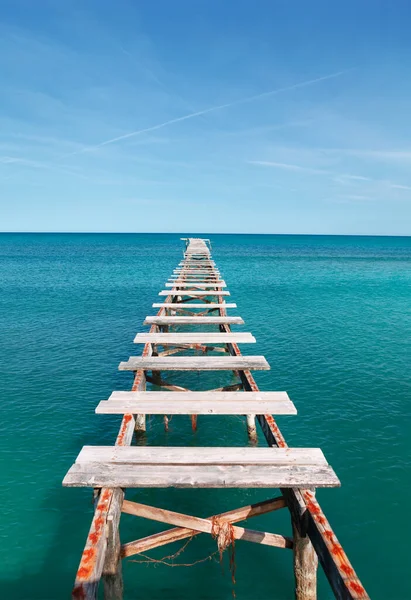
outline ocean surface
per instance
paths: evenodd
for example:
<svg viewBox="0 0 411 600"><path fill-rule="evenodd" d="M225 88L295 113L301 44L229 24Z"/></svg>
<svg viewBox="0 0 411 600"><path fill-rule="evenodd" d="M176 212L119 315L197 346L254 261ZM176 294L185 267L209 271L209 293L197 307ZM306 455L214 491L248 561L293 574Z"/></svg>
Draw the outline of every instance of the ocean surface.
<svg viewBox="0 0 411 600"><path fill-rule="evenodd" d="M236 330L252 331L258 344L244 348L244 353L265 354L272 370L255 374L258 383L263 390L287 390L299 414L277 419L290 446L320 446L343 483L340 489L319 490L318 499L372 599L403 600L411 598L410 562L409 558L411 463L411 238L314 236L204 235L212 239L213 255L239 308L229 313L241 315L247 324ZM91 490L62 488L61 481L84 444L113 444L120 421L117 416L94 415L95 405L115 390L130 389L131 375L117 370L119 362L142 351L131 342L147 314L155 314L151 306L183 252L179 234L1 234L0 239L0 374L1 378L0 553L0 597L15 600L57 600L68 598L92 517ZM232 599L232 583L228 567L210 559L188 568L124 561L125 598L145 600ZM236 545L236 596L238 600L282 600L293 598L292 552L239 541ZM160 417L150 417L146 442L155 445L246 445L245 421L240 417L200 417L197 434L192 433L188 417L173 417L166 435ZM204 517L270 497L270 490L132 490L128 498ZM121 539L128 542L168 527L126 515L122 518ZM176 564L201 561L216 550L211 536L198 536L176 560ZM284 510L249 521L252 528L290 535L289 514ZM182 542L155 550L149 555L159 558L176 553ZM323 573L319 573L319 599L333 598ZM201 387L200 375L180 375L179 379L195 387Z"/></svg>

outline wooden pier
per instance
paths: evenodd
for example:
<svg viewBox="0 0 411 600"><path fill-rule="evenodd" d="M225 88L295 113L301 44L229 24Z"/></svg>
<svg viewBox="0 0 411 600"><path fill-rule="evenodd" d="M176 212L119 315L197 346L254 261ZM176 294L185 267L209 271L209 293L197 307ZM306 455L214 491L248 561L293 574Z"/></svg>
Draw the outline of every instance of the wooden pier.
<svg viewBox="0 0 411 600"><path fill-rule="evenodd" d="M135 373L131 391L116 391L97 405L96 414L123 414L121 426L114 446L84 446L64 479L64 486L94 488L95 510L71 596L77 599L96 599L101 578L104 583L105 600L121 599L123 595L121 559L206 532L215 538L220 549L238 540L293 550L296 600L315 600L317 593L316 577L318 560L327 577L335 597L339 599L364 599L368 596L315 497L315 488L340 486L339 480L319 448L289 448L272 415L295 415L297 410L285 391L260 392L251 371L271 368L262 355L241 355L239 344L256 344L252 333L231 331L231 326L244 323L240 316L227 316L227 309L236 308L236 304L224 300L230 294L211 256L209 240L194 238L182 238L185 243L184 257L159 295L165 297L164 302L154 303L153 307L159 309L157 315L146 317L144 323L151 326L148 332L136 334L135 344L144 344L142 354L121 362L119 368ZM251 447L161 447L133 445L134 434L146 430L146 414L163 414L166 428L170 415L189 415L195 430L198 415L244 415ZM277 488L280 494L273 498L270 490L268 500L205 518L180 513L125 500L126 488ZM226 386L211 390L192 391L162 378L162 371L225 371L230 379ZM120 542L119 523L122 512L175 526L159 533L133 541ZM280 509L289 509L292 535L288 536L239 527L235 523ZM258 422L268 447L256 447ZM152 384L165 391L149 391L146 384Z"/></svg>

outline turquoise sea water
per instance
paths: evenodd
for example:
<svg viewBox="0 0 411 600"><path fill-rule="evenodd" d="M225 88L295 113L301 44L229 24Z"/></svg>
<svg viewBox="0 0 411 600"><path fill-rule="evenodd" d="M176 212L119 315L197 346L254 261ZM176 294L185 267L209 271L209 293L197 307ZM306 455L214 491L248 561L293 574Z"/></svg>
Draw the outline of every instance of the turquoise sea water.
<svg viewBox="0 0 411 600"><path fill-rule="evenodd" d="M247 323L241 329L253 332L258 342L243 351L265 355L272 368L255 376L262 390L287 390L297 407L299 415L277 419L290 446L320 446L342 481L341 489L319 490L318 498L354 566L373 599L403 600L411 597L408 550L411 452L411 238L211 235L215 259L239 308L229 314L240 314ZM93 514L90 490L61 488L61 481L83 444L113 444L120 418L93 414L97 403L115 389L130 389L131 375L117 372L118 362L140 351L131 342L147 314L154 314L151 304L181 256L180 235L4 234L0 236L1 421L0 516L0 596L17 600L67 599ZM124 562L126 599L231 599L232 587L229 573L211 560L187 569ZM237 600L293 599L292 552L240 542L236 546ZM133 490L128 498L205 517L271 496L269 490ZM188 418L173 418L168 435L164 433L160 417L151 417L147 434L148 443L178 445L242 445L247 443L242 417L203 417L197 433L192 434ZM125 515L122 521L121 535L125 542L163 529L161 525ZM252 520L249 527L287 534L291 533L286 510ZM216 549L209 535L194 539L177 561L188 563L205 557ZM319 599L333 597L323 575L319 577ZM181 543L151 552L158 558L177 551ZM198 375L190 375L192 387L201 385Z"/></svg>

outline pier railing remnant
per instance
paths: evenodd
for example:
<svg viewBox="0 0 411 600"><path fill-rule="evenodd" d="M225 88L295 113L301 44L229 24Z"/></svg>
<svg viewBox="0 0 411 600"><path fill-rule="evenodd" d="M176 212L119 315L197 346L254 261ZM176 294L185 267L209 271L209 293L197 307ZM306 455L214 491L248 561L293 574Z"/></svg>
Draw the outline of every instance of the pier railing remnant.
<svg viewBox="0 0 411 600"><path fill-rule="evenodd" d="M124 594L120 560L201 533L208 533L216 537L225 528L233 539L293 550L294 559L295 593L297 600L314 600L316 596L316 576L318 560L323 568L336 599L364 599L368 596L315 497L315 488L340 486L339 480L319 448L289 448L272 415L295 415L297 410L285 392L261 392L250 371L270 369L263 355L241 355L239 344L256 343L252 333L231 331L231 325L244 323L239 316L227 316L227 309L236 308L236 304L225 300L230 294L211 256L209 239L183 238L185 245L184 257L159 295L165 300L152 306L159 309L156 316L148 316L144 323L151 326L148 332L136 334L135 344L143 344L142 354L120 363L119 369L133 371L134 379L131 391L114 391L108 399L99 403L96 414L123 414L121 426L114 446L84 446L64 480L62 485L94 488L96 500L94 514L72 593L73 598L96 599L100 578L104 580L104 595L107 600L121 599ZM162 447L132 445L134 432L146 431L146 414L163 414L166 428L169 415L189 415L195 430L198 415L245 415L248 435L252 445L248 447ZM125 489L142 487L221 488L278 488L282 494L268 500L205 518L180 513L125 500ZM164 379L163 371L226 371L231 378L227 385L213 390L193 391ZM120 544L119 523L122 512L175 526L160 533ZM291 515L292 537L249 529L234 524L247 519L287 507ZM257 438L256 420L260 426L268 446L264 448L253 446ZM152 384L165 391L147 391L147 383ZM194 325L200 327L181 332L181 327ZM202 325L214 325L215 331L201 329Z"/></svg>

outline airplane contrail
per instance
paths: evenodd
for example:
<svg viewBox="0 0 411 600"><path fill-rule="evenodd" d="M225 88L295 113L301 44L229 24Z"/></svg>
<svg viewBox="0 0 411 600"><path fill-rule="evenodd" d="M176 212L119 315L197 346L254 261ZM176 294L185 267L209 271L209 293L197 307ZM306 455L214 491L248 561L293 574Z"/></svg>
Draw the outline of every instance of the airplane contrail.
<svg viewBox="0 0 411 600"><path fill-rule="evenodd" d="M323 81L338 77L352 69L347 69L338 72L313 79L262 93L244 98L228 103L211 107L163 122L159 124L142 129L130 132L114 138L109 139L95 145L86 147L71 154L64 156L70 156L94 150L113 143L146 133L154 131L175 123L180 122L210 113L219 110L250 102L255 100L274 95L299 88L305 87Z"/></svg>

